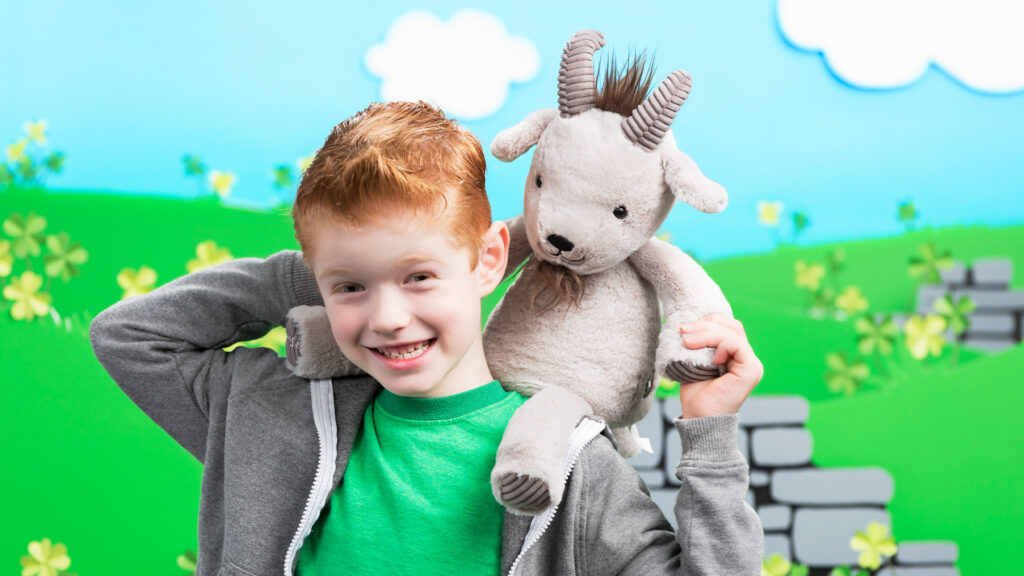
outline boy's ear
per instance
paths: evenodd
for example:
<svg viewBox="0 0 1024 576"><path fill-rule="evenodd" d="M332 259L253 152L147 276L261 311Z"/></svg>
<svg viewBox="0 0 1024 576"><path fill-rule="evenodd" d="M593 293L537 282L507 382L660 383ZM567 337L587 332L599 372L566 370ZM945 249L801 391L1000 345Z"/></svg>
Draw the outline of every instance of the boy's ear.
<svg viewBox="0 0 1024 576"><path fill-rule="evenodd" d="M501 282L507 265L510 239L509 230L503 221L496 221L490 227L486 233L476 269L481 287L481 298L491 293Z"/></svg>

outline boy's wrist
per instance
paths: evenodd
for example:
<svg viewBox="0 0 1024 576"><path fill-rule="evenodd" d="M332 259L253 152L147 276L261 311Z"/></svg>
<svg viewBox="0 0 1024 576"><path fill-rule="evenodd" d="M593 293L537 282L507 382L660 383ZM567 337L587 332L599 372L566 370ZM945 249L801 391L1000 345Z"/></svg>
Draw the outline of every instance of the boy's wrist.
<svg viewBox="0 0 1024 576"><path fill-rule="evenodd" d="M734 461L743 457L738 448L737 439L739 414L723 414L696 418L676 418L674 422L682 443L682 460L686 461L723 462Z"/></svg>

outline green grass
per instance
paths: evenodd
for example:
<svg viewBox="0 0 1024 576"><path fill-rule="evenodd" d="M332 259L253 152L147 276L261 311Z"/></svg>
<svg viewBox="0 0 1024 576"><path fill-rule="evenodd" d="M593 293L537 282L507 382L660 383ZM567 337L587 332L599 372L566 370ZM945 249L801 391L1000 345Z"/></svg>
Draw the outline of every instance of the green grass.
<svg viewBox="0 0 1024 576"><path fill-rule="evenodd" d="M4 343L0 461L7 463L5 523L0 528L0 562L14 570L29 541L46 537L68 545L72 572L82 575L134 573L181 576L175 557L194 545L201 467L131 403L97 364L86 336L89 320L121 297L115 278L122 268L154 267L161 285L183 274L199 242L212 239L238 257L263 257L282 249L297 249L288 214L224 208L215 202L98 194L0 192L0 217L33 211L48 218L47 233L65 232L89 251L89 260L71 283L54 282L51 291L56 309L71 320L71 331L60 330L47 319L29 324L14 321L3 307L0 335ZM965 576L996 573L1016 564L1011 545L1019 538L1024 506L1013 490L1022 484L1021 425L1011 410L1024 404L1019 374L1024 365L1024 348L997 355L966 350L953 368L950 353L924 363L893 360L888 368L901 376L894 387L875 382L852 397L836 397L824 386L824 356L831 351L854 351L852 322L809 317L804 294L793 285L794 261L822 261L831 246L789 247L771 253L704 263L732 303L767 371L755 394L801 394L813 402L808 426L815 437L814 463L821 466L884 466L897 480L891 510L897 540L952 539L961 545L960 569ZM1005 256L1024 263L1024 226L991 229L982 227L924 230L897 237L843 243L847 263L840 283L860 286L874 311L904 311L910 306L915 284L906 274L906 263L921 242L933 241L959 259ZM500 291L484 302L485 316L500 296Z"/></svg>

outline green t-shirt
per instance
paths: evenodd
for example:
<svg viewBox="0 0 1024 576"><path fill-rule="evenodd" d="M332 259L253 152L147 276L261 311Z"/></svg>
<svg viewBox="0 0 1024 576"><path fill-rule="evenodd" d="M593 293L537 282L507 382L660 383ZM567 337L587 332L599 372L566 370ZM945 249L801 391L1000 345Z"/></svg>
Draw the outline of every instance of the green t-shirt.
<svg viewBox="0 0 1024 576"><path fill-rule="evenodd" d="M366 410L361 431L357 434L343 479L330 498L298 554L297 574L304 576L347 574L484 574L497 575L500 569L503 508L493 497L489 480L497 448L510 417L526 399L515 392L506 392L496 380L486 385L452 396L437 398L409 398L382 391Z"/></svg>

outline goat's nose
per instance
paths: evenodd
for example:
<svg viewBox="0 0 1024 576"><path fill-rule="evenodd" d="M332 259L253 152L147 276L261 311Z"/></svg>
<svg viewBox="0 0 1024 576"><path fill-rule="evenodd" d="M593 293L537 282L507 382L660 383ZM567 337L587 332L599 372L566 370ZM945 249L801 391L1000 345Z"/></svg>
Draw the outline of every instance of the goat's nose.
<svg viewBox="0 0 1024 576"><path fill-rule="evenodd" d="M556 234L552 234L548 236L548 242L557 248L562 251L568 252L573 250L574 244L566 238Z"/></svg>

